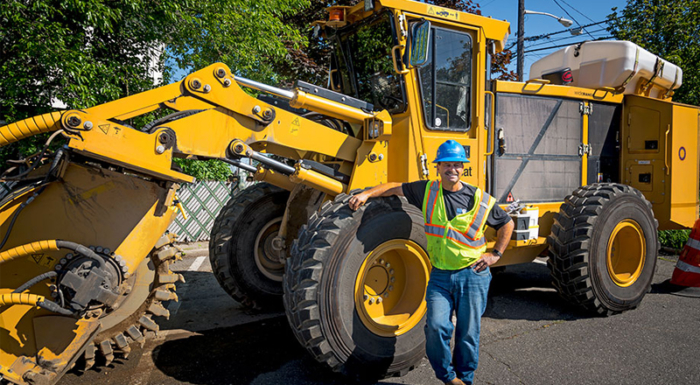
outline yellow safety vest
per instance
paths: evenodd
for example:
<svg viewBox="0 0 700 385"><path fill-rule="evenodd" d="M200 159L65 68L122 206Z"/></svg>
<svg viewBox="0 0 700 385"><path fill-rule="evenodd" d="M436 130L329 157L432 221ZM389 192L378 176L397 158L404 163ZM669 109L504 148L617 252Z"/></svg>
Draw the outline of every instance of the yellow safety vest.
<svg viewBox="0 0 700 385"><path fill-rule="evenodd" d="M447 220L447 215L440 181L436 180L428 183L426 187L422 209L425 223L425 231L428 243L428 252L433 266L439 269L448 270L456 270L467 267L475 263L486 250L486 240L483 236L487 218L496 201L493 197L477 188L474 197L474 206L469 212L458 215L450 221Z"/></svg>

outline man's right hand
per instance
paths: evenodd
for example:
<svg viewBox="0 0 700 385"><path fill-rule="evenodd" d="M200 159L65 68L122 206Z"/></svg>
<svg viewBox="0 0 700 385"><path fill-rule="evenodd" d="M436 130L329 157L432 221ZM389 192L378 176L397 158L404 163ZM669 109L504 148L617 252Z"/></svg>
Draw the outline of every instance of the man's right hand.
<svg viewBox="0 0 700 385"><path fill-rule="evenodd" d="M349 207L354 211L356 211L360 207L365 204L370 195L365 192L361 192L351 197L348 203Z"/></svg>
<svg viewBox="0 0 700 385"><path fill-rule="evenodd" d="M390 182L388 183L382 184L361 192L351 197L348 202L348 206L355 211L365 204L368 199L378 197L394 195L403 196L402 183Z"/></svg>

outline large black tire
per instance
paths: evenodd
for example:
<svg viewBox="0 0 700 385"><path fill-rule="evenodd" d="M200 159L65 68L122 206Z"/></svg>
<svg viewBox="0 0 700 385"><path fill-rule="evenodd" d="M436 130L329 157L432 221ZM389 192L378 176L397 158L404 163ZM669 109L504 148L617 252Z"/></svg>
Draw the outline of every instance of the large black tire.
<svg viewBox="0 0 700 385"><path fill-rule="evenodd" d="M311 217L308 224L302 228L292 250L291 258L286 265L284 302L287 317L297 339L317 360L335 371L354 376L373 378L404 374L415 367L424 355L425 292L430 268L421 212L402 198L394 197L373 199L356 212L347 207L348 195L341 194L332 202L326 202L319 212ZM406 318L402 320L389 318L398 314Z"/></svg>
<svg viewBox="0 0 700 385"><path fill-rule="evenodd" d="M636 308L650 288L654 273L659 246L657 230L659 224L654 217L651 205L638 190L625 185L609 183L600 183L579 188L566 198L555 218L551 233L548 239L550 255L548 264L555 287L563 298L592 312L605 316Z"/></svg>
<svg viewBox="0 0 700 385"><path fill-rule="evenodd" d="M279 225L284 214L289 192L267 183L258 183L242 191L231 199L220 212L214 223L209 244L209 255L214 275L222 288L234 299L247 307L258 310L274 308L281 306L283 265L271 248L271 240L276 236Z"/></svg>

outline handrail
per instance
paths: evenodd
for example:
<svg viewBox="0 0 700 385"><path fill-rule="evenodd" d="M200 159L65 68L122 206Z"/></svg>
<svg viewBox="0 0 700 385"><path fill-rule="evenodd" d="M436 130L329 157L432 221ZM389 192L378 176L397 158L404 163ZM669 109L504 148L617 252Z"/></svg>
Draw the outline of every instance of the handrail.
<svg viewBox="0 0 700 385"><path fill-rule="evenodd" d="M489 140L490 137L491 151L488 151L483 156L489 156L493 154L495 149L494 136L495 130L494 125L495 127L495 94L491 91L485 91L485 93L491 95L491 109L489 127L489 134L487 137L487 150L488 150Z"/></svg>

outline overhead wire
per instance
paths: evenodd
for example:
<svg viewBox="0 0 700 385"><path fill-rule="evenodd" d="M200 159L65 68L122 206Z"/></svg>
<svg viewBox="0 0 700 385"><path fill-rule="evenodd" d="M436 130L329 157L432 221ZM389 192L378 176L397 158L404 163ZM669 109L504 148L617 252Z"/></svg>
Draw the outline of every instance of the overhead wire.
<svg viewBox="0 0 700 385"><path fill-rule="evenodd" d="M593 20L581 12L576 9L576 8L569 4L564 0L561 0L564 4L568 6L581 15L590 21L593 22Z"/></svg>
<svg viewBox="0 0 700 385"><path fill-rule="evenodd" d="M607 40L611 38L613 38L613 36L608 36L604 37L596 38L592 40L586 40L578 42L573 43L569 43L551 47L547 47L535 49L527 51L524 51L525 54L534 52L547 50L555 48L559 48L586 42L592 41L596 41Z"/></svg>
<svg viewBox="0 0 700 385"><path fill-rule="evenodd" d="M525 42L531 41L535 41L547 38L551 36L569 32L570 34L571 28L563 30L557 31L545 34L528 37L524 38ZM581 26L579 27L582 29L593 26L602 24L607 23L607 19L603 21L601 21ZM517 45L517 40L510 45L506 49L507 51L511 49Z"/></svg>
<svg viewBox="0 0 700 385"><path fill-rule="evenodd" d="M537 43L531 44L525 47L526 49L536 47L561 41L570 39L579 38L579 36L577 35L573 35L571 36L567 36L549 40L544 42ZM591 30L591 34L597 34L600 32L607 31L606 29L602 28L592 31ZM594 36L594 38L599 37L601 36Z"/></svg>
<svg viewBox="0 0 700 385"><path fill-rule="evenodd" d="M581 24L562 6L561 6L557 0L553 0L556 5L560 8L575 22L580 26ZM590 33L589 36L593 37ZM586 33L588 33L587 31Z"/></svg>
<svg viewBox="0 0 700 385"><path fill-rule="evenodd" d="M532 36L530 37L524 38L524 41L533 41L564 33L571 32L571 28L566 29L545 34ZM584 29L585 28L593 26L602 24L607 23L607 20L603 20L605 21L596 22L589 24L578 27Z"/></svg>

